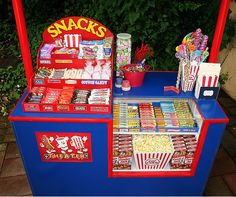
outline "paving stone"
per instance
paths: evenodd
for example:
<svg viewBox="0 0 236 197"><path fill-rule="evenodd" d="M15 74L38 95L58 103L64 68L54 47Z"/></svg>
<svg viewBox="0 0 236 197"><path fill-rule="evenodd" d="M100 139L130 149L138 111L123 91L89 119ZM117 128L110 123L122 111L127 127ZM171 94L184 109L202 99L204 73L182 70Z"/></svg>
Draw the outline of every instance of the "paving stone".
<svg viewBox="0 0 236 197"><path fill-rule="evenodd" d="M1 143L0 146L0 151L5 151L7 147L7 143Z"/></svg>
<svg viewBox="0 0 236 197"><path fill-rule="evenodd" d="M225 174L232 173L236 172L236 165L232 158L230 157L224 149L223 147L221 148L220 148L215 159L211 172L210 177L223 175Z"/></svg>
<svg viewBox="0 0 236 197"><path fill-rule="evenodd" d="M236 173L231 173L233 174L228 174L223 176L224 179L230 189L233 193L235 196L236 194Z"/></svg>
<svg viewBox="0 0 236 197"><path fill-rule="evenodd" d="M232 157L233 160L236 164L236 157Z"/></svg>
<svg viewBox="0 0 236 197"><path fill-rule="evenodd" d="M5 137L5 133L0 133L0 144L3 142ZM0 130L0 132L1 132L1 131Z"/></svg>
<svg viewBox="0 0 236 197"><path fill-rule="evenodd" d="M4 142L8 142L7 143L11 142L15 142L16 140L14 134L6 134L4 140Z"/></svg>
<svg viewBox="0 0 236 197"><path fill-rule="evenodd" d="M22 175L20 176L8 177L0 178L0 195L3 196L21 196L32 195L32 193L27 179L26 175Z"/></svg>
<svg viewBox="0 0 236 197"><path fill-rule="evenodd" d="M14 134L13 130L11 126L10 126L6 129L6 133L9 134Z"/></svg>
<svg viewBox="0 0 236 197"><path fill-rule="evenodd" d="M17 144L15 143L9 143L7 147L7 149L5 159L14 158L20 157L20 155Z"/></svg>
<svg viewBox="0 0 236 197"><path fill-rule="evenodd" d="M218 177L213 177L209 178L206 186L204 194L207 196L233 196L233 194L228 187L227 184L226 184L221 176L216 176Z"/></svg>
<svg viewBox="0 0 236 197"><path fill-rule="evenodd" d="M232 133L230 134L233 134L236 138L236 126L230 126L226 128Z"/></svg>
<svg viewBox="0 0 236 197"><path fill-rule="evenodd" d="M228 115L227 115L229 119L229 124L228 122L227 126L236 126L236 118L232 116Z"/></svg>
<svg viewBox="0 0 236 197"><path fill-rule="evenodd" d="M0 176L1 177L16 176L25 174L25 172L21 158L11 158L9 159L5 159L3 165L2 170Z"/></svg>
<svg viewBox="0 0 236 197"><path fill-rule="evenodd" d="M218 99L217 99L222 106L225 107L236 107L236 102L234 101L228 96L228 98L226 97L218 97Z"/></svg>
<svg viewBox="0 0 236 197"><path fill-rule="evenodd" d="M3 161L4 161L5 151L1 151L0 154L0 172L1 172Z"/></svg>
<svg viewBox="0 0 236 197"><path fill-rule="evenodd" d="M230 156L232 157L236 157L236 139L234 135L227 129L226 129L222 140L222 144L225 149Z"/></svg>
<svg viewBox="0 0 236 197"><path fill-rule="evenodd" d="M219 93L218 98L220 98L224 97L229 98L229 96L221 87Z"/></svg>
<svg viewBox="0 0 236 197"><path fill-rule="evenodd" d="M8 123L4 121L0 121L0 129L3 130L1 129L6 129L8 124L6 124Z"/></svg>
<svg viewBox="0 0 236 197"><path fill-rule="evenodd" d="M228 110L230 114L231 115L235 118L236 114L236 107L228 107L227 111Z"/></svg>

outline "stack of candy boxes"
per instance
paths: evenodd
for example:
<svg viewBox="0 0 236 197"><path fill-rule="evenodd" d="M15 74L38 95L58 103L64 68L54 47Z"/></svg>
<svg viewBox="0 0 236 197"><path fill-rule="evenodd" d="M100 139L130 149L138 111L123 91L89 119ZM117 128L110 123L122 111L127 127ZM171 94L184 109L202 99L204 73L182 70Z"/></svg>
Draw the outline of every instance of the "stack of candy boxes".
<svg viewBox="0 0 236 197"><path fill-rule="evenodd" d="M123 103L119 104L113 104L113 131L116 132L140 132L140 121L139 114L138 105L129 105L126 103Z"/></svg>
<svg viewBox="0 0 236 197"><path fill-rule="evenodd" d="M117 135L113 135L113 169L116 170L131 170L132 160L133 149L132 142L132 135L128 135L124 134L125 135L119 134Z"/></svg>
<svg viewBox="0 0 236 197"><path fill-rule="evenodd" d="M37 64L37 70L32 79L32 86L31 90L23 103L23 109L27 112L52 112L75 113L111 113L112 76L113 72L112 37L106 37L102 40L82 40L82 35L78 34L65 34L64 37L57 38L54 43L42 43L38 51Z"/></svg>
<svg viewBox="0 0 236 197"><path fill-rule="evenodd" d="M199 129L194 119L191 111L189 107L187 102L175 101L173 102L161 101L154 103L143 103L135 104L121 103L113 105L113 113L114 117L113 126L113 131L116 132L176 132L180 131L185 132L197 132Z"/></svg>
<svg viewBox="0 0 236 197"><path fill-rule="evenodd" d="M194 155L196 151L197 145L197 141L195 135L174 135L171 137L174 148L174 153L171 160L171 168L176 169L180 169L191 168L194 157Z"/></svg>

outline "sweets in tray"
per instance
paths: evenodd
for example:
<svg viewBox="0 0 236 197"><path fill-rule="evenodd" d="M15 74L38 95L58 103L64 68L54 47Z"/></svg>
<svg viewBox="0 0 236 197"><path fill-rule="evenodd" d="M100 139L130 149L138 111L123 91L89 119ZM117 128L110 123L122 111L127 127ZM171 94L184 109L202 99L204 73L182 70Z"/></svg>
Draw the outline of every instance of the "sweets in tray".
<svg viewBox="0 0 236 197"><path fill-rule="evenodd" d="M191 168L197 146L197 141L195 135L164 135L146 134L140 135L134 134L130 135L126 134L113 134L113 170L135 170L156 171L167 168L172 169L189 169Z"/></svg>
<svg viewBox="0 0 236 197"><path fill-rule="evenodd" d="M100 79L104 80L108 80L111 78L112 70L111 65L111 61L109 60L99 60L95 61L91 60L87 60L83 66L82 67L84 68L58 68L42 67L38 68L38 69L35 75L35 79L41 79L39 78L46 79L92 79L96 80Z"/></svg>
<svg viewBox="0 0 236 197"><path fill-rule="evenodd" d="M113 35L107 30L101 35L97 34L93 35L95 33L89 34L91 31L80 31L78 28L78 31L64 31L52 36L50 31L46 30L43 34L43 42L38 50L37 59L37 69L32 79L32 85L27 96L25 98L22 105L25 112L52 112L75 113L82 113L105 114L111 113L111 108L112 104L110 101L111 97L112 85L113 61Z"/></svg>
<svg viewBox="0 0 236 197"><path fill-rule="evenodd" d="M139 117L138 106L134 105L129 105L129 107L127 103L123 103L119 104L113 104L113 120L114 118L113 125L113 130L115 131L126 132L130 131L131 132L139 132L140 130L140 122Z"/></svg>
<svg viewBox="0 0 236 197"><path fill-rule="evenodd" d="M194 132L198 131L198 126L194 119L191 111L187 101L159 101L161 102L149 103L141 103L137 104L129 103L121 103L115 104L113 109L114 113L114 130L112 131L119 132L179 132Z"/></svg>
<svg viewBox="0 0 236 197"><path fill-rule="evenodd" d="M83 113L97 112L104 113L109 111L110 99L110 95L111 93L109 88L94 89L88 90L82 89L78 89L72 86L64 86L61 88L54 88L35 86L31 90L27 97L25 99L23 103L23 107L25 111L49 112L61 112L59 111L68 112L85 112Z"/></svg>
<svg viewBox="0 0 236 197"><path fill-rule="evenodd" d="M110 58L112 53L112 37L105 37L105 39L101 40L83 40L82 35L80 34L64 34L64 36L59 38L55 39L53 43L43 43L39 50L39 59L101 59Z"/></svg>

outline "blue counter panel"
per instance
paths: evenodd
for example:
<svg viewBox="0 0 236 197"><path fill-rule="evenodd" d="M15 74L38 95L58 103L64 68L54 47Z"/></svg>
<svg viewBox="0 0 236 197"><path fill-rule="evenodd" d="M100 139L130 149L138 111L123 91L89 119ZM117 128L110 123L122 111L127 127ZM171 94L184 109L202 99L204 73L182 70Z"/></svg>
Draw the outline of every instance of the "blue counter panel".
<svg viewBox="0 0 236 197"><path fill-rule="evenodd" d="M225 124L210 125L202 154L199 161L195 176L191 177L164 177L142 178L108 178L108 165L107 128L107 124L89 123L69 123L19 122L13 122L14 129L24 164L31 186L34 195L201 195L203 191L222 136ZM92 150L93 162L85 163L70 163L42 162L40 157L35 137L35 131L74 132L90 132L92 139Z"/></svg>

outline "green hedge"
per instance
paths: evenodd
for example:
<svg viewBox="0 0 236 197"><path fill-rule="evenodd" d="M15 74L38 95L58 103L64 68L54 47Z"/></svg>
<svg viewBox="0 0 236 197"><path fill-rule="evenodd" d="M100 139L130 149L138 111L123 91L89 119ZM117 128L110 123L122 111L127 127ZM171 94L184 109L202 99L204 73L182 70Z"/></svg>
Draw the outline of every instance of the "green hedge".
<svg viewBox="0 0 236 197"><path fill-rule="evenodd" d="M175 57L175 47L181 43L183 37L188 33L195 30L199 27L202 29L203 33L209 35L209 45L210 47L219 8L219 0L181 0L183 1L173 0L169 1L163 0L153 0L143 1L131 0L127 1L115 0L68 0L64 1L58 0L24 0L25 15L33 60L35 62L38 47L42 41L41 35L45 28L53 22L63 17L70 16L83 16L95 19L109 28L115 35L121 32L129 32L132 36L132 48L134 49L143 42L148 43L154 50L154 58L147 60L154 70L177 70L178 61ZM5 20L1 19L0 34L0 59L9 56L14 56L19 58L19 64L22 60L21 59L18 41L11 6L9 1L8 5L9 11ZM224 48L234 35L234 23L228 17L221 47ZM9 78L8 81L0 86L0 94L1 98L9 97L8 100L13 100L9 96L9 91L17 91L17 82L14 81L15 86L9 86L9 88L1 88L14 80ZM23 70L19 68L16 73L13 68L8 71L16 75L23 76ZM4 69L0 69L0 75L5 72ZM22 84L21 90L25 87ZM2 6L2 0L0 6Z"/></svg>

